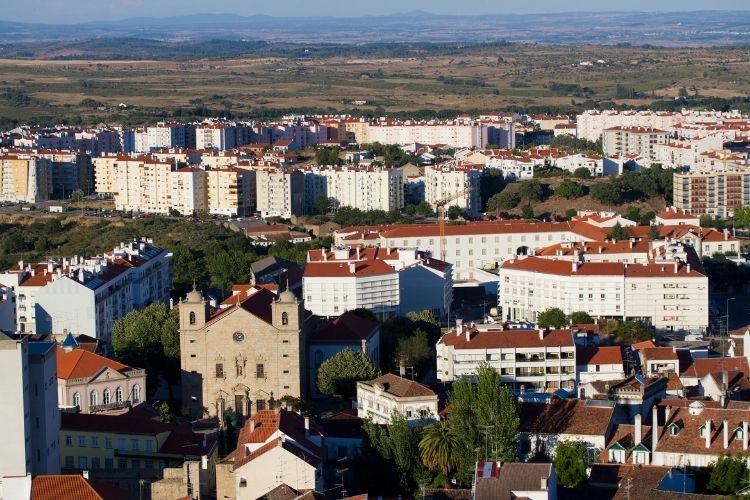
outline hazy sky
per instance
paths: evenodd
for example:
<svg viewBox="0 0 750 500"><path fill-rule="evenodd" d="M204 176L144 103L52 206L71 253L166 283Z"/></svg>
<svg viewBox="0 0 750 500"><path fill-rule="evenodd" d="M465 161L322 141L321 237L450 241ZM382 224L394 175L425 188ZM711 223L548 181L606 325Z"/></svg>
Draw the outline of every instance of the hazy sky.
<svg viewBox="0 0 750 500"><path fill-rule="evenodd" d="M347 17L351 16L388 14L413 10L422 10L443 14L535 13L542 12L583 11L680 11L708 9L719 10L749 10L750 6L748 0L651 0L536 0L529 2L505 0L284 0L273 1L261 0L34 0L3 0L3 4L0 19L8 21L22 21L56 23L71 23L96 20L109 20L143 16L159 17L200 13L234 13L242 15L264 14L276 16L301 16L318 15Z"/></svg>

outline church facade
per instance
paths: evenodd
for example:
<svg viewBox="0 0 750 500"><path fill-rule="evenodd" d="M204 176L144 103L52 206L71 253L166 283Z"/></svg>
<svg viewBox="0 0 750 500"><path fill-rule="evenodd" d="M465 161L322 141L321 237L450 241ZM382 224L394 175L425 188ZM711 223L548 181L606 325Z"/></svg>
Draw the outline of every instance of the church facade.
<svg viewBox="0 0 750 500"><path fill-rule="evenodd" d="M312 326L312 318L306 316L303 303L287 290L278 295L262 287L249 287L223 302L219 309L213 311L200 293L194 290L179 304L182 387L183 403L188 407L191 418L217 417L222 421L230 410L244 418L268 407L285 396L306 397L305 363L306 341Z"/></svg>

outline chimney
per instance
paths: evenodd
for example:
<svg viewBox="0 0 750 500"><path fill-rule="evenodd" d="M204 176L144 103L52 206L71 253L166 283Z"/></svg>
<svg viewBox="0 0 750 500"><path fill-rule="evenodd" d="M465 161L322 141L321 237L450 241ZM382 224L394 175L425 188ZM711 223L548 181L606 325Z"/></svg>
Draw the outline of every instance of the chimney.
<svg viewBox="0 0 750 500"><path fill-rule="evenodd" d="M686 269L688 274L689 273L691 272L691 265L688 262Z"/></svg>
<svg viewBox="0 0 750 500"><path fill-rule="evenodd" d="M577 261L573 261L572 264L572 272L575 273L577 272L578 268L578 263Z"/></svg>
<svg viewBox="0 0 750 500"><path fill-rule="evenodd" d="M361 351L363 354L367 354L367 339L361 339Z"/></svg>
<svg viewBox="0 0 750 500"><path fill-rule="evenodd" d="M462 332L463 320L459 318L456 318L455 323L456 330L459 335Z"/></svg>
<svg viewBox="0 0 750 500"><path fill-rule="evenodd" d="M636 414L635 417L635 434L634 438L635 440L635 445L637 445L641 443L642 439L642 418L640 414Z"/></svg>
<svg viewBox="0 0 750 500"><path fill-rule="evenodd" d="M19 260L18 263L19 269L23 270L24 266L24 262L23 260Z"/></svg>
<svg viewBox="0 0 750 500"><path fill-rule="evenodd" d="M711 431L712 433L711 425L711 421L709 418L705 423L705 446L706 448L710 448L711 444Z"/></svg>
<svg viewBox="0 0 750 500"><path fill-rule="evenodd" d="M360 250L359 246L357 247L356 248L356 259L359 260L360 260Z"/></svg>
<svg viewBox="0 0 750 500"><path fill-rule="evenodd" d="M548 478L546 477L541 477L540 486L540 490L545 491L548 489Z"/></svg>
<svg viewBox="0 0 750 500"><path fill-rule="evenodd" d="M631 248L631 250L634 246L635 239L634 238L630 238L629 243L629 248Z"/></svg>
<svg viewBox="0 0 750 500"><path fill-rule="evenodd" d="M402 357L399 360L399 374L401 377L405 377L405 365Z"/></svg>
<svg viewBox="0 0 750 500"><path fill-rule="evenodd" d="M659 435L658 428L658 409L655 404L652 409L652 420L651 433L652 441L651 452L654 453L657 447L658 439Z"/></svg>
<svg viewBox="0 0 750 500"><path fill-rule="evenodd" d="M679 269L679 263L680 262L676 261L674 263L674 272L677 273Z"/></svg>
<svg viewBox="0 0 750 500"><path fill-rule="evenodd" d="M250 432L254 431L256 424L255 420L251 418L250 420L249 418L249 428Z"/></svg>
<svg viewBox="0 0 750 500"><path fill-rule="evenodd" d="M722 390L725 394L728 390L728 372L729 371L725 370L722 373Z"/></svg>
<svg viewBox="0 0 750 500"><path fill-rule="evenodd" d="M748 448L748 422L743 420L742 425L743 446L743 450L747 450Z"/></svg>
<svg viewBox="0 0 750 500"><path fill-rule="evenodd" d="M545 335L544 329L539 329L538 331L539 339L542 340L544 339L544 333Z"/></svg>
<svg viewBox="0 0 750 500"><path fill-rule="evenodd" d="M305 437L308 438L309 438L310 432L310 421L308 416L305 416L304 419L304 423Z"/></svg>
<svg viewBox="0 0 750 500"><path fill-rule="evenodd" d="M471 329L466 329L465 334L466 341L469 342L471 339Z"/></svg>
<svg viewBox="0 0 750 500"><path fill-rule="evenodd" d="M351 262L349 264L349 272L352 274L354 274L356 270L356 267L355 263Z"/></svg>
<svg viewBox="0 0 750 500"><path fill-rule="evenodd" d="M723 422L723 448L726 449L728 448L729 440L729 430L728 426L729 426L728 420L725 419Z"/></svg>
<svg viewBox="0 0 750 500"><path fill-rule="evenodd" d="M83 470L82 473L82 477L86 480L88 481L89 479L89 471L87 470Z"/></svg>

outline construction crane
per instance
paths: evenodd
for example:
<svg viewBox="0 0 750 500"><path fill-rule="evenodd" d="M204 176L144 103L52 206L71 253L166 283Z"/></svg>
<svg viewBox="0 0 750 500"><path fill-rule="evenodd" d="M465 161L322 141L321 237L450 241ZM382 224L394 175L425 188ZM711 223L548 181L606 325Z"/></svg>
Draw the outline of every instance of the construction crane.
<svg viewBox="0 0 750 500"><path fill-rule="evenodd" d="M445 208L447 204L455 200L472 192L474 188L470 186L449 196L435 202L439 226L439 239L440 259L445 261L445 227L446 225Z"/></svg>

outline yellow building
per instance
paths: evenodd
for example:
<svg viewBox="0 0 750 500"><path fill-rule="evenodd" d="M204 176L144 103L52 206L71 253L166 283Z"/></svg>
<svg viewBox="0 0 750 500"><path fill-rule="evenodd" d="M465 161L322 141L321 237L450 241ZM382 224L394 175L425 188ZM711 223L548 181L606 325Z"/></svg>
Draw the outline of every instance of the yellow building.
<svg viewBox="0 0 750 500"><path fill-rule="evenodd" d="M50 160L35 155L23 154L7 154L0 156L0 201L35 203L43 202L48 200L52 191L52 185L51 164Z"/></svg>

